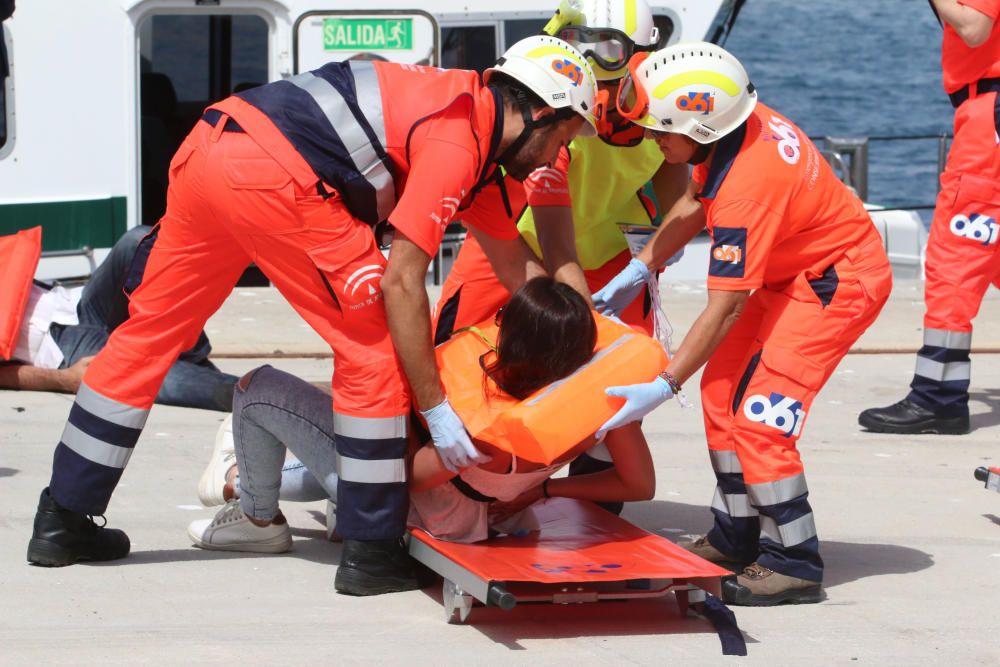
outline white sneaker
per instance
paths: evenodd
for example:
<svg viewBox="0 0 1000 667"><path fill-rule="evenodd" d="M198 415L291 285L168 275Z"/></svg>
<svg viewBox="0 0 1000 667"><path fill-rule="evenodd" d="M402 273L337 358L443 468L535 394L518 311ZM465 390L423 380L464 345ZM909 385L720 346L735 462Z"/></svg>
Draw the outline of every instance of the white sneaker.
<svg viewBox="0 0 1000 667"><path fill-rule="evenodd" d="M204 549L266 553L281 553L289 550L292 542L290 529L287 522L280 525L273 523L266 526L259 526L251 522L240 507L239 502L234 500L226 504L211 520L205 519L194 521L188 526L188 533L195 545Z"/></svg>
<svg viewBox="0 0 1000 667"><path fill-rule="evenodd" d="M232 415L228 415L219 427L211 457L199 481L198 488L198 496L201 503L207 507L221 505L226 502L223 489L226 483L226 476L230 468L236 464L235 446L232 428Z"/></svg>

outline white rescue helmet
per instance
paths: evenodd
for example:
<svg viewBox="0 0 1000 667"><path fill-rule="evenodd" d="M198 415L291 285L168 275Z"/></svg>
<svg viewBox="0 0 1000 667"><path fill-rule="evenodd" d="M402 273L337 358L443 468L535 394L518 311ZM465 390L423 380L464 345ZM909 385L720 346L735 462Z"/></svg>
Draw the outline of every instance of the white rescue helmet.
<svg viewBox="0 0 1000 667"><path fill-rule="evenodd" d="M618 80L625 75L628 62L634 53L654 49L659 36L650 8L645 0L563 0L554 16L546 26L545 31L566 41L579 50L590 61L598 81Z"/></svg>
<svg viewBox="0 0 1000 667"><path fill-rule="evenodd" d="M596 136L596 121L595 113L597 86L593 70L581 53L563 40L545 35L527 37L517 42L508 49L495 65L484 72L484 81L488 84L492 75L499 72L522 84L540 98L546 105L555 109L569 108L584 118L586 122L579 131L580 136Z"/></svg>
<svg viewBox="0 0 1000 667"><path fill-rule="evenodd" d="M629 73L620 84L616 102L620 113L632 122L652 130L683 134L701 144L713 143L736 129L750 116L757 102L757 93L741 63L722 47L706 42L687 42L673 45L650 54L637 53L629 63Z"/></svg>

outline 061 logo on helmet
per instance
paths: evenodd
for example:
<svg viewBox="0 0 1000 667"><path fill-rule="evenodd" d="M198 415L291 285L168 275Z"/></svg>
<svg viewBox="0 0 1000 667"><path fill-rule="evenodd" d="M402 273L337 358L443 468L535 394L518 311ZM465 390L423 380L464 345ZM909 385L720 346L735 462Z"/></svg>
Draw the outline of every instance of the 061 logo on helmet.
<svg viewBox="0 0 1000 667"><path fill-rule="evenodd" d="M553 60L551 64L552 69L559 74L569 79L575 87L581 85L583 78L583 71L579 65L568 59L561 60Z"/></svg>
<svg viewBox="0 0 1000 667"><path fill-rule="evenodd" d="M714 96L708 92L698 92L692 91L676 98L675 105L679 110L685 111L696 112L706 115L714 111Z"/></svg>
<svg viewBox="0 0 1000 667"><path fill-rule="evenodd" d="M802 403L794 398L772 392L768 398L760 394L752 395L744 401L743 412L747 419L754 422L761 423L781 431L785 437L798 436L807 413L802 408Z"/></svg>
<svg viewBox="0 0 1000 667"><path fill-rule="evenodd" d="M973 213L969 215L959 214L953 217L950 222L950 231L957 236L979 242L986 246L996 244L1000 227L993 217L977 213Z"/></svg>

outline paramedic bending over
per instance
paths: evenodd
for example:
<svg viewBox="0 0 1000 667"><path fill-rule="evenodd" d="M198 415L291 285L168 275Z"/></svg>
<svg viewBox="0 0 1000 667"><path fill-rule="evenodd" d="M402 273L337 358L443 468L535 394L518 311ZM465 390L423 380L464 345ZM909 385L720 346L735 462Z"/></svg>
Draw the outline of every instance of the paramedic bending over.
<svg viewBox="0 0 1000 667"><path fill-rule="evenodd" d="M710 533L685 547L710 560L749 564L738 578L723 584L724 600L736 604L760 605L820 601L823 566L803 468L796 443L813 400L849 348L878 315L891 289L890 267L879 236L861 202L841 184L805 134L781 115L760 103L743 67L731 54L712 44L676 45L652 54L634 56L617 98L619 109L656 139L667 161L695 164L689 191L673 206L656 235L635 260L593 297L597 308L619 313L645 284L646 277L706 226L713 239L708 278L708 303L679 348L667 372L649 384L608 388L609 394L627 397L626 405L605 425L612 428L640 418L678 391L681 385L708 361L701 383L706 436L718 484L712 507L716 522Z"/></svg>
<svg viewBox="0 0 1000 667"><path fill-rule="evenodd" d="M278 507L279 496L299 500L336 498L338 475L328 395L304 381L267 366L248 373L238 384L234 405L235 467L226 451L216 451L205 475L213 480L219 502L230 500L212 520L195 521L189 528L190 538L201 548L278 553L291 547L290 530ZM412 436L407 465L411 470L409 523L443 539L468 543L485 539L491 530L507 533L536 527L531 513L521 511L543 497L559 496L597 501L631 501L652 498L656 485L649 450L637 422L609 432L606 440L615 468L590 474L549 480L553 473L596 442L591 436L547 467L529 462L480 441L475 443L490 460L456 473L445 467L430 439ZM596 328L592 313L582 296L569 286L541 276L526 283L503 310L496 354L470 361L470 370L488 374L499 388L517 398L524 398L538 389L573 372L592 357L596 339ZM286 446L303 462L312 476L282 475Z"/></svg>
<svg viewBox="0 0 1000 667"><path fill-rule="evenodd" d="M253 260L332 349L337 359L332 384L337 447L351 474L340 479L340 528L345 540L333 588L344 594L369 595L412 589L418 586L404 544L407 499L404 466L409 389L427 416L434 441L455 466L467 465L478 456L441 389L433 354L425 276L449 219L459 211L513 287L543 271L509 218L520 202L506 199L503 173L520 180L551 159L580 131L594 133L594 75L581 54L561 40L537 35L513 44L498 64L483 74L380 62L330 62L317 70L248 90L211 105L171 161L167 211L140 287L132 296L131 314L88 368L54 457L51 483L41 494L28 551L28 562L49 566L125 557L131 546L124 531L99 526L89 518L103 513L139 438L160 383L176 355L194 342L205 321L224 301L245 266ZM388 261L379 250L372 228L387 219L397 230Z"/></svg>

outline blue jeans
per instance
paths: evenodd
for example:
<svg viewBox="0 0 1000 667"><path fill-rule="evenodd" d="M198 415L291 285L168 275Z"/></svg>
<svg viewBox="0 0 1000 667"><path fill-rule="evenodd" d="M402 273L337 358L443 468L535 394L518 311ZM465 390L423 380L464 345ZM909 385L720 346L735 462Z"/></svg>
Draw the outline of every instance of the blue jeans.
<svg viewBox="0 0 1000 667"><path fill-rule="evenodd" d="M152 229L147 226L139 226L130 230L118 240L104 262L95 270L83 291L77 310L79 324L71 326L53 324L51 331L53 338L65 356L61 368L67 368L84 357L96 355L106 344L111 332L127 319L129 303L124 288L127 279L132 273L142 274L148 252L138 257L136 251L141 240ZM238 378L222 372L207 359L212 347L203 331L195 346L181 354L168 373L157 395L156 402L162 404L215 410L227 412L232 409L233 388Z"/></svg>
<svg viewBox="0 0 1000 667"><path fill-rule="evenodd" d="M239 476L240 504L246 514L258 520L270 520L277 514L279 497L290 500L317 500L337 496L337 458L330 397L314 386L285 372L264 366L248 373L237 385L233 405L233 431ZM296 462L285 465L286 448L298 458ZM290 487L282 488L285 481Z"/></svg>

